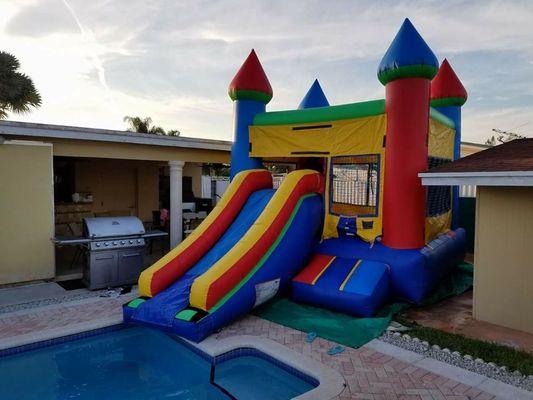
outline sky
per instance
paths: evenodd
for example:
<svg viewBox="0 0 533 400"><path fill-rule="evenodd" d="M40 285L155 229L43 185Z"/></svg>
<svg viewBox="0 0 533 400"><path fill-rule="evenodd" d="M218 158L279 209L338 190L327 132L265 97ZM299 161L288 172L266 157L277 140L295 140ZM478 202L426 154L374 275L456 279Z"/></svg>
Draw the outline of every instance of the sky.
<svg viewBox="0 0 533 400"><path fill-rule="evenodd" d="M188 1L166 0L0 0L0 49L15 55L42 95L43 105L29 114L9 116L13 120L125 130L124 115L150 116L158 126L181 131L182 136L232 140L232 104L227 94L228 84L252 48L256 50L273 88L274 96L266 109L270 111L296 108L314 79L318 78L331 105L383 98L385 90L376 77L377 66L404 19L408 16L439 59L447 58L467 89L469 98L463 109L463 141L484 142L495 128L533 137L533 1L440 1L230 0Z"/></svg>

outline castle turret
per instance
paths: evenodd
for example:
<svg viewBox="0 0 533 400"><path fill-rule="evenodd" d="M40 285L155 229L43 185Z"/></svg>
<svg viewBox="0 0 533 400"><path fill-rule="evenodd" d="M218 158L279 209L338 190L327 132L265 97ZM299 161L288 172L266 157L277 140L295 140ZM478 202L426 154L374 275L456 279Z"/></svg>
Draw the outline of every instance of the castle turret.
<svg viewBox="0 0 533 400"><path fill-rule="evenodd" d="M321 107L325 107L330 105L322 89L318 79L315 80L306 94L299 105L298 109L304 109Z"/></svg>
<svg viewBox="0 0 533 400"><path fill-rule="evenodd" d="M231 155L231 179L240 171L258 168L262 168L262 164L260 159L249 157L249 126L253 124L253 119L256 114L265 112L266 105L271 99L273 95L272 88L257 56L253 49L229 85L228 93L231 99L235 102L234 109L234 134Z"/></svg>
<svg viewBox="0 0 533 400"><path fill-rule="evenodd" d="M417 173L427 170L428 152L427 144L429 125L430 82L438 71L438 61L432 51L408 19L405 20L379 65L378 78L386 90L386 110L387 120L383 209L383 244L398 249L411 249L423 247L425 243L424 233L426 202L426 192Z"/></svg>
<svg viewBox="0 0 533 400"><path fill-rule="evenodd" d="M435 108L453 121L455 126L454 151L454 160L460 158L461 134L461 108L467 99L467 92L459 79L447 60L444 59L437 74L431 82L431 106ZM458 228L459 202L459 189L456 185L453 189L452 212L452 229Z"/></svg>

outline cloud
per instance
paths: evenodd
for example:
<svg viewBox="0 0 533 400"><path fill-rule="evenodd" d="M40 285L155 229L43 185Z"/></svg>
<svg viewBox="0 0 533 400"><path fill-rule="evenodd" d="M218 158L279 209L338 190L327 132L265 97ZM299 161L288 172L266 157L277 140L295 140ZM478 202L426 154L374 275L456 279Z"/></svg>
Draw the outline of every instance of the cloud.
<svg viewBox="0 0 533 400"><path fill-rule="evenodd" d="M447 57L467 87L470 99L464 109L464 137L471 141L482 140L490 133L489 125L509 129L513 119L533 120L533 63L533 2L463 1L394 2L294 1L265 0L259 1L230 0L162 1L70 0L69 3L91 36L90 41L80 33L66 7L44 11L35 2L23 4L5 25L0 36L2 43L9 43L35 78L45 98L42 110L26 118L42 118L49 122L76 121L76 116L68 113L75 107L81 123L112 128L123 127L121 114L151 116L159 125L180 129L184 135L230 139L232 105L226 94L228 84L251 48L256 49L274 89L274 98L267 108L271 110L295 108L313 80L318 76L331 103L338 104L382 97L385 91L376 78L377 65L404 18L409 16L440 59ZM109 110L97 69L105 69L105 78L119 111ZM31 28L30 20L37 26L44 12L59 14L43 27ZM18 38L25 31L25 44ZM95 54L101 64L94 64Z"/></svg>
<svg viewBox="0 0 533 400"><path fill-rule="evenodd" d="M506 131L511 131L529 137L533 137L533 127L530 108L522 107L524 108L503 108L495 110L489 110L475 109L469 114L469 118L464 120L462 127L464 140L484 143L486 139L494 135L493 129L500 129ZM475 137L470 133L475 131L483 133Z"/></svg>
<svg viewBox="0 0 533 400"><path fill-rule="evenodd" d="M32 37L49 35L56 33L74 33L77 29L76 25L69 13L61 3L55 0L40 0L37 2L19 2L23 4L18 13L10 20L5 29L6 33L10 35L16 35Z"/></svg>

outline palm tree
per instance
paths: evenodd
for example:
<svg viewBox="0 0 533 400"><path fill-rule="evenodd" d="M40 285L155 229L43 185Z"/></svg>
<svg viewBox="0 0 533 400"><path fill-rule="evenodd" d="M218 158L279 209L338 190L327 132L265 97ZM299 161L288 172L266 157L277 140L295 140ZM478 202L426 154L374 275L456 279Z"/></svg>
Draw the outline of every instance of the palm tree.
<svg viewBox="0 0 533 400"><path fill-rule="evenodd" d="M18 71L20 64L16 57L6 52L0 51L0 119L4 119L8 116L8 112L21 113L25 113L30 111L31 107L39 107L41 104L41 97L34 85L32 80L26 75Z"/></svg>
<svg viewBox="0 0 533 400"><path fill-rule="evenodd" d="M122 119L129 124L129 131L141 133L149 133L150 126L152 122L151 118L149 117L144 118L138 117L137 117L126 116Z"/></svg>
<svg viewBox="0 0 533 400"><path fill-rule="evenodd" d="M128 130L133 132L142 133L155 134L160 135L179 136L180 132L177 130L171 130L166 132L164 128L157 126L152 125L152 118L148 117L143 118L135 116L126 116L122 119L129 124Z"/></svg>

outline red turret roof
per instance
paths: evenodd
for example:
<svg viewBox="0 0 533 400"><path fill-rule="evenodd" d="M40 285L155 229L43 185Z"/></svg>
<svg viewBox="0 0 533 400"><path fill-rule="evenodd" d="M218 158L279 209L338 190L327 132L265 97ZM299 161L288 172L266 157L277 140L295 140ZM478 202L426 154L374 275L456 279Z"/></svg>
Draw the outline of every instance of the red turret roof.
<svg viewBox="0 0 533 400"><path fill-rule="evenodd" d="M251 52L231 82L228 91L229 95L232 100L253 100L268 103L272 97L273 91L271 86L259 60L253 48Z"/></svg>
<svg viewBox="0 0 533 400"><path fill-rule="evenodd" d="M467 98L467 94L466 90L459 79L447 60L444 59L436 75L431 83L431 105L435 107L454 105L460 105L464 104Z"/></svg>

